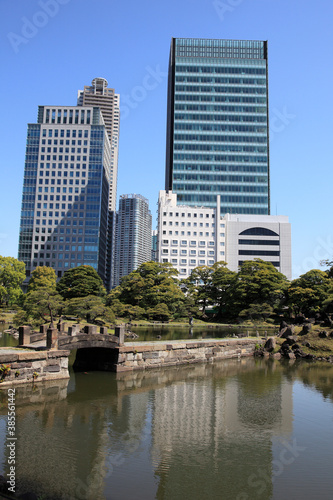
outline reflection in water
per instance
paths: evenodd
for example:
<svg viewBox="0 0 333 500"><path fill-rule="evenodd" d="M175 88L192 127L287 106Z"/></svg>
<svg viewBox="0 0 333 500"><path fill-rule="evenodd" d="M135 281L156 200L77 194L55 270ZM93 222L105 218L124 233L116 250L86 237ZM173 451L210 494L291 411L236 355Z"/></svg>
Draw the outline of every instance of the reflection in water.
<svg viewBox="0 0 333 500"><path fill-rule="evenodd" d="M292 445L295 433L293 415L297 415L297 409L293 408L293 389L295 383L307 384L327 397L326 411L332 411L332 367L327 365L313 366L303 364L298 367L248 358L217 363L120 374L96 372L71 374L71 379L16 388L17 422L17 484L21 493L33 492L49 500L62 499L170 500L181 499L218 499L229 500L287 498L281 486L288 474L283 460L287 460L289 472L297 473L297 464L304 463L307 467L306 452L298 450L299 457L292 455ZM0 427L1 431L0 454L2 474L8 471L5 424L7 391L0 391L1 397ZM302 493L288 498L310 498L297 484L297 491ZM304 436L297 436L300 447L304 449ZM325 492L321 491L320 498L325 498ZM331 489L333 480L329 479Z"/></svg>

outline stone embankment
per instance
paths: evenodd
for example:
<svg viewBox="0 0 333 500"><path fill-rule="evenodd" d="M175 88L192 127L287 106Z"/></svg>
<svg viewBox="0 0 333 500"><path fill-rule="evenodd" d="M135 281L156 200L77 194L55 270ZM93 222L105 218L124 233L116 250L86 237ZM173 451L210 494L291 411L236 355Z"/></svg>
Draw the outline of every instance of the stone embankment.
<svg viewBox="0 0 333 500"><path fill-rule="evenodd" d="M258 339L253 339L245 338L243 339L205 340L195 341L173 341L168 343L162 342L148 342L142 343L132 342L128 342L124 345L119 347L119 354L115 372L120 372L153 368L182 365L191 363L210 362L214 362L219 360L249 356L253 356Z"/></svg>
<svg viewBox="0 0 333 500"><path fill-rule="evenodd" d="M0 355L0 386L48 380L61 379L69 378L68 361L69 351L61 350L38 351L25 349L9 348L1 348Z"/></svg>

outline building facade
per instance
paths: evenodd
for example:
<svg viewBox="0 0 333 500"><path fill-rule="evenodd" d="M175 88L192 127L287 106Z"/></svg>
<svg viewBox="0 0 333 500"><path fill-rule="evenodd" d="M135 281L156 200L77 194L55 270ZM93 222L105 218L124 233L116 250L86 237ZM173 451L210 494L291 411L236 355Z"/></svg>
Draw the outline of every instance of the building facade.
<svg viewBox="0 0 333 500"><path fill-rule="evenodd" d="M217 40L173 38L171 44L168 83L166 170L165 190L177 193L178 205L215 207L217 194L220 196L220 213L269 215L270 211L268 99L268 72L267 41Z"/></svg>
<svg viewBox="0 0 333 500"><path fill-rule="evenodd" d="M116 94L114 89L108 87L108 83L106 79L102 78L94 78L90 87L85 85L83 90L79 90L77 102L78 106L88 106L99 107L102 113L111 148L110 184L109 209L116 212L117 185L118 159L120 114L120 95Z"/></svg>
<svg viewBox="0 0 333 500"><path fill-rule="evenodd" d="M120 195L119 205L119 209L117 213L116 228L116 238L115 249L114 270L112 284L113 287L119 285L121 277L128 275L142 264L151 260L152 244L152 217L149 208L148 200L139 194Z"/></svg>
<svg viewBox="0 0 333 500"><path fill-rule="evenodd" d="M67 269L81 265L89 265L96 269L106 285L109 283L107 255L109 214L109 189L111 177L111 145L100 107L86 106L39 106L37 123L28 125L26 153L21 214L18 258L26 264L27 278L36 266L51 266L59 279Z"/></svg>
<svg viewBox="0 0 333 500"><path fill-rule="evenodd" d="M225 261L229 269L237 272L244 261L258 258L272 263L278 271L284 274L287 278L291 280L291 227L287 216L271 216L267 215L255 216L226 214L222 215L220 211L220 196L216 197L215 208L187 206L177 204L177 194L172 192L160 191L158 209L158 262L169 262L179 271L179 278L187 278L194 268L200 266L210 266L219 261Z"/></svg>

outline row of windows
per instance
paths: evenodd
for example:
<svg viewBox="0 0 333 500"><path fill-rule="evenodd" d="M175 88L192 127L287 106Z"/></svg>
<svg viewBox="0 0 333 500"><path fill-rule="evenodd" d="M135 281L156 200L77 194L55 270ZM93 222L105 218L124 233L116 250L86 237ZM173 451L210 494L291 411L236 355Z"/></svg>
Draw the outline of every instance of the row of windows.
<svg viewBox="0 0 333 500"><path fill-rule="evenodd" d="M176 221L175 224L175 226L179 226L179 225L183 227L185 226L185 222L181 222L180 225L178 221ZM173 225L173 221L168 221L168 225L171 226ZM205 224L206 228L209 228L211 226L209 225L211 224L207 223ZM192 226L191 222L187 222L187 226L190 227ZM195 221L193 224L193 227L197 227L198 225ZM163 226L167 225L167 221L163 221ZM199 223L199 227L203 227L203 223ZM213 223L212 222L211 227L215 227L215 224Z"/></svg>
<svg viewBox="0 0 333 500"><path fill-rule="evenodd" d="M66 135L64 129L42 129L42 137L56 137L54 138L62 137L62 138L66 136L68 139L69 137L76 138L76 137L83 138L81 137L88 138L89 136L89 131L80 129L78 130L72 129L66 129Z"/></svg>
<svg viewBox="0 0 333 500"><path fill-rule="evenodd" d="M206 263L206 260L202 259L197 260L195 259L178 259L172 258L171 260L171 264L175 265L179 264L180 265L187 265L196 267L197 266L203 266L207 264L211 266L215 263L215 260L208 260ZM163 263L168 261L163 259ZM186 273L186 270L184 270L183 273Z"/></svg>
<svg viewBox="0 0 333 500"><path fill-rule="evenodd" d="M256 115L261 114L267 114L267 106L248 106L240 105L236 106L231 104L222 105L216 104L203 104L181 103L175 103L174 107L175 111L183 110L192 111L197 111L201 112L206 111L212 112L209 116L211 116L213 120L215 116L218 120L220 115L212 113L222 113L220 112L237 113L242 118L244 113L255 113ZM192 115L197 117L201 115L199 115ZM198 118L190 118L193 119L200 119Z"/></svg>
<svg viewBox="0 0 333 500"><path fill-rule="evenodd" d="M173 179L175 180L173 181L190 180L205 182L219 182L250 183L267 183L267 176L258 176L232 175L224 175L211 173L209 174L201 174L193 172L183 173L178 173L174 169Z"/></svg>
<svg viewBox="0 0 333 500"><path fill-rule="evenodd" d="M189 254L190 255L197 255L197 251L195 250L190 250L189 252L186 250L180 250L180 255L187 255L187 251ZM199 256L206 256L206 251L204 250L199 250L198 253ZM174 255L178 255L178 250L176 249L171 249L170 252L170 254ZM207 255L211 256L211 257L215 255L215 253L213 250L207 252ZM163 249L162 252L163 256L164 255L169 253L169 249Z"/></svg>
<svg viewBox="0 0 333 500"><path fill-rule="evenodd" d="M97 267L97 262L86 261L82 262L74 261L76 262L68 262L68 260L63 261L65 262L59 261L58 263L50 261L34 261L33 263L33 267L42 266L50 267L50 266L54 268L58 267L67 268L69 267L74 268L83 265L88 265L92 267L96 270L97 270L98 266ZM57 271L58 275L58 277L61 277L61 271Z"/></svg>
<svg viewBox="0 0 333 500"><path fill-rule="evenodd" d="M204 85L206 86L194 85L175 85L175 91L177 92L212 93L219 94L217 93L226 94L231 94L229 95L238 94L257 94L255 95L262 94L260 95L266 94L266 86L262 87L256 86L252 87L248 86L237 87L233 86L222 87L224 86L212 86Z"/></svg>
<svg viewBox="0 0 333 500"><path fill-rule="evenodd" d="M175 130L189 130L193 131L193 130L213 132L219 131L222 132L229 132L227 131L236 132L261 133L267 133L267 127L262 125L254 126L249 125L229 124L203 124L200 120L200 124L183 123L183 122L179 123L175 122Z"/></svg>
<svg viewBox="0 0 333 500"><path fill-rule="evenodd" d="M63 220L54 219L48 219L50 220L42 219L35 219L35 222L36 226L41 226L39 225L48 226L56 226L59 224L65 226L63 225L72 226L93 226L98 227L99 225L99 219L94 217L93 220L82 219L78 221L74 219L72 221L71 219Z"/></svg>
<svg viewBox="0 0 333 500"><path fill-rule="evenodd" d="M176 75L175 80L176 83L206 83L215 84L213 83L222 84L228 84L235 85L239 84L248 85L266 85L266 79L262 78L246 78L222 77L210 76L206 77L202 76L192 76Z"/></svg>
<svg viewBox="0 0 333 500"><path fill-rule="evenodd" d="M241 245L264 245L279 246L280 243L279 240L259 240L243 239L239 239L238 242Z"/></svg>
<svg viewBox="0 0 333 500"><path fill-rule="evenodd" d="M49 147L42 146L41 148L41 152L43 153L47 152L48 153L54 152L52 153L57 153L59 148L59 153L69 153L69 147L65 147L65 152L63 147L61 145L58 149L58 146L53 146L53 150L52 151L52 147L48 146ZM72 153L81 153L81 146L77 147L77 148L72 146L74 146L76 141L72 140L71 154ZM31 151L35 149L36 148L27 148L27 152L34 152L36 151ZM83 148L83 153L87 153L88 149L87 148ZM37 151L40 149L36 147ZM63 140L59 141L63 143ZM77 141L81 143L83 141ZM69 139L68 141L67 140L69 146ZM56 141L57 140L53 141L56 142Z"/></svg>
<svg viewBox="0 0 333 500"><path fill-rule="evenodd" d="M280 256L280 251L276 251L260 250L239 250L238 253L238 255L242 255L261 256Z"/></svg>
<svg viewBox="0 0 333 500"><path fill-rule="evenodd" d="M206 236L207 237L215 237L215 233L203 232L199 232L199 233L195 231L191 232L192 231L187 231L186 234L186 236L191 237L191 236L195 237L199 236L200 237ZM168 233L169 235L173 235L174 234L176 236L180 235L181 236L185 236L185 231L181 231L175 230L177 231L169 231ZM166 235L166 231L164 229L161 234ZM222 236L224 236L223 232L219 234Z"/></svg>
<svg viewBox="0 0 333 500"><path fill-rule="evenodd" d="M217 156L212 155L212 161L206 164L188 163L173 163L173 171L192 171L225 172L238 172L236 173L244 172L248 172L263 173L267 174L267 166L258 165L238 164L235 165L231 164L225 164L215 163Z"/></svg>
<svg viewBox="0 0 333 500"><path fill-rule="evenodd" d="M50 123L67 124L67 123L71 124L75 123L85 124L85 123L90 124L91 118L91 110L80 109L51 109L47 108L45 112L45 123Z"/></svg>
<svg viewBox="0 0 333 500"><path fill-rule="evenodd" d="M198 242L198 246L202 246L202 247L206 246L206 241L204 240L197 242L193 240L192 241L184 240L180 240L180 245L183 246L196 246ZM162 245L169 245L169 240L163 239L162 241ZM209 241L208 243L207 241L207 246L213 246L215 245L214 241ZM172 240L172 242L176 241L177 240Z"/></svg>
<svg viewBox="0 0 333 500"><path fill-rule="evenodd" d="M249 67L243 66L239 67L235 66L225 66L227 65L219 66L214 65L208 66L189 66L178 64L176 64L175 74L185 73L191 73L195 74L198 73L221 74L237 74L260 75L266 75L266 67Z"/></svg>
<svg viewBox="0 0 333 500"><path fill-rule="evenodd" d="M210 102L224 103L228 102L233 103L239 103L266 104L267 102L266 97L259 97L237 96L232 95L202 94L198 95L194 94L175 94L175 102Z"/></svg>
<svg viewBox="0 0 333 500"><path fill-rule="evenodd" d="M253 155L249 156L245 155L244 156L236 155L215 155L214 153L208 154L181 153L174 153L174 160L197 161L203 161L207 162L214 161L218 161L227 163L232 162L239 162L244 163L242 162L261 163L267 163L268 159L267 156L259 156Z"/></svg>
<svg viewBox="0 0 333 500"><path fill-rule="evenodd" d="M184 134L174 133L174 141L196 141L201 143L206 142L206 143L219 142L225 142L229 143L234 142L238 143L267 144L267 136L249 135L217 135L211 134L207 135L195 134ZM255 147L247 151L256 151L267 152L267 148L260 149ZM232 150L241 151L246 150L242 146L238 146L237 149L230 149L230 145L228 150Z"/></svg>
<svg viewBox="0 0 333 500"><path fill-rule="evenodd" d="M57 176L60 177L66 177L68 176L68 172L67 171L61 172L61 170L58 170L57 172ZM50 171L45 171L45 177L54 177L56 176L56 172L54 171L51 172L51 176L50 173ZM80 177L80 174L83 178L84 177L86 176L86 172L84 172L76 171L75 177ZM40 172L39 170L39 176L42 177L44 176L44 173L42 169ZM69 173L69 177L74 177L74 172L70 171ZM77 169L81 167L77 166Z"/></svg>
<svg viewBox="0 0 333 500"><path fill-rule="evenodd" d="M55 139L47 139L47 143L50 147L51 145L58 146L58 142L60 146L66 145L67 146L71 145L74 146L77 144L77 146L82 146L82 141L83 143L84 147L88 145L88 141L87 139L83 140L79 139L72 139L70 142L70 139L58 139L60 140L53 138ZM46 139L42 139L42 145L46 145ZM80 137L82 137L82 134L79 134ZM60 150L64 148L60 148L59 147L59 152ZM49 151L50 148L48 146L48 151ZM67 136L70 137L70 134ZM68 149L67 147L66 150Z"/></svg>
<svg viewBox="0 0 333 500"><path fill-rule="evenodd" d="M196 267L197 266L203 266L207 264L212 265L216 262L213 260L208 260L208 262L205 261L207 260L201 259L198 260L194 259L189 259L187 264L187 259L179 259L179 264L182 265L188 265ZM187 270L183 268L179 269L180 274L187 274ZM178 259L171 259L171 263L171 264L176 265L177 265L178 261ZM164 258L163 257L162 262L165 263L170 262L168 259Z"/></svg>
<svg viewBox="0 0 333 500"><path fill-rule="evenodd" d="M269 188L266 186L255 185L253 186L234 184L229 185L221 184L206 184L202 185L198 179L198 184L188 184L192 179L186 179L186 175L184 181L188 181L183 184L176 182L173 183L172 189L177 192L182 191L200 191L216 193L267 193ZM232 199L229 196L228 199Z"/></svg>
<svg viewBox="0 0 333 500"><path fill-rule="evenodd" d="M194 143L180 143L174 142L174 151L216 151L233 152L256 153L261 153L265 155L267 154L267 147L259 146L247 146L231 144L224 144ZM236 158L240 161L238 158L242 158L243 161L254 161L255 155L251 156L235 157ZM262 156L262 159L267 161L267 156L266 156ZM267 142L266 139L265 137L265 142Z"/></svg>
<svg viewBox="0 0 333 500"><path fill-rule="evenodd" d="M55 179L51 179L51 182L49 182L49 179L39 179L39 184L41 185L45 184L46 185L52 184L50 185L55 185ZM63 181L59 180L58 179L57 184L60 185L67 185L67 180L65 179L61 180ZM68 183L68 184L73 185L74 185L74 181L70 179ZM79 180L75 180L75 184L79 186L80 182ZM86 181L85 180L81 180L81 185L85 185ZM82 176L85 177L85 175Z"/></svg>
<svg viewBox="0 0 333 500"><path fill-rule="evenodd" d="M196 214L198 213L193 213L189 212L187 213L183 212L179 213L180 212L176 212L174 213L175 217L178 217L180 213L181 218L186 216L190 218L193 214L193 218L197 218L199 215L199 218L204 218L204 214L202 213ZM214 219L215 218L215 214L206 213L205 216L205 218L210 218L210 217ZM171 217L173 216L173 212L169 212L169 216ZM167 216L167 212L163 212L163 216Z"/></svg>

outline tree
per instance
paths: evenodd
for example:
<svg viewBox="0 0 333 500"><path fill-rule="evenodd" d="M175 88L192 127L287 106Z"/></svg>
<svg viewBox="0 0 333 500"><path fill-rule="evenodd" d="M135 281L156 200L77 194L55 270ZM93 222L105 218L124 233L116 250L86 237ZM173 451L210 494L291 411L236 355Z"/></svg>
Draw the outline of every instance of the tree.
<svg viewBox="0 0 333 500"><path fill-rule="evenodd" d="M240 311L239 316L248 319L248 318L252 320L264 320L266 319L273 314L273 307L266 303L259 304L255 303L257 304L250 304L250 308Z"/></svg>
<svg viewBox="0 0 333 500"><path fill-rule="evenodd" d="M205 317L206 310L207 306L213 303L212 298L212 278L213 268L208 266L200 266L193 269L188 278L182 280L182 284L185 288L186 294L191 296L193 298L196 308L201 311L201 314Z"/></svg>
<svg viewBox="0 0 333 500"><path fill-rule="evenodd" d="M212 267L211 297L214 305L218 307L217 316L221 318L224 314L229 314L232 308L232 288L235 282L237 277L237 273L229 270L225 262L221 261L222 262L216 262Z"/></svg>
<svg viewBox="0 0 333 500"><path fill-rule="evenodd" d="M64 299L70 299L78 297L85 297L89 295L93 295L103 297L107 294L102 280L94 268L90 266L83 265L67 270L57 284L57 290Z"/></svg>
<svg viewBox="0 0 333 500"><path fill-rule="evenodd" d="M240 311L251 307L255 304L266 304L276 309L280 307L285 298L285 293L288 286L288 280L283 274L277 271L273 264L264 261L260 259L256 259L252 261L245 261L242 265L238 273L231 291L232 297L234 314L239 314Z"/></svg>
<svg viewBox="0 0 333 500"><path fill-rule="evenodd" d="M28 292L39 290L37 289L41 287L46 287L52 289L56 289L56 275L54 270L52 267L42 266L38 266L31 274L28 287Z"/></svg>
<svg viewBox="0 0 333 500"><path fill-rule="evenodd" d="M327 304L327 300L332 289L332 280L326 272L314 269L309 271L298 278L293 280L287 291L288 295L288 303L292 311L296 314L302 314L309 316L316 314L322 311Z"/></svg>
<svg viewBox="0 0 333 500"><path fill-rule="evenodd" d="M26 276L24 263L12 257L4 257L0 256L0 299L2 305L7 305L12 304L16 302L20 299L23 294L21 286Z"/></svg>
<svg viewBox="0 0 333 500"><path fill-rule="evenodd" d="M44 286L28 293L27 293L24 305L24 309L29 317L31 317L36 320L40 320L44 323L49 321L52 326L56 316L60 316L64 303L61 296L57 292L55 288Z"/></svg>
<svg viewBox="0 0 333 500"><path fill-rule="evenodd" d="M107 321L112 323L116 320L113 312L110 308L106 306L102 298L94 295L90 295L85 297L78 297L70 299L66 301L64 310L65 314L73 315L81 318L85 318L87 322L93 322L98 318L96 317L101 317Z"/></svg>
<svg viewBox="0 0 333 500"><path fill-rule="evenodd" d="M147 314L150 320L151 319L157 321L168 321L170 318L170 313L166 304L161 303L157 305L153 308L148 309Z"/></svg>
<svg viewBox="0 0 333 500"><path fill-rule="evenodd" d="M177 272L170 263L159 263L151 261L140 265L137 270L122 278L120 285L110 292L107 298L107 304L111 305L117 301L127 305L138 306L146 310L162 303L166 304L171 314L175 313L177 309L184 299L184 296L180 288L178 280L176 278Z"/></svg>

